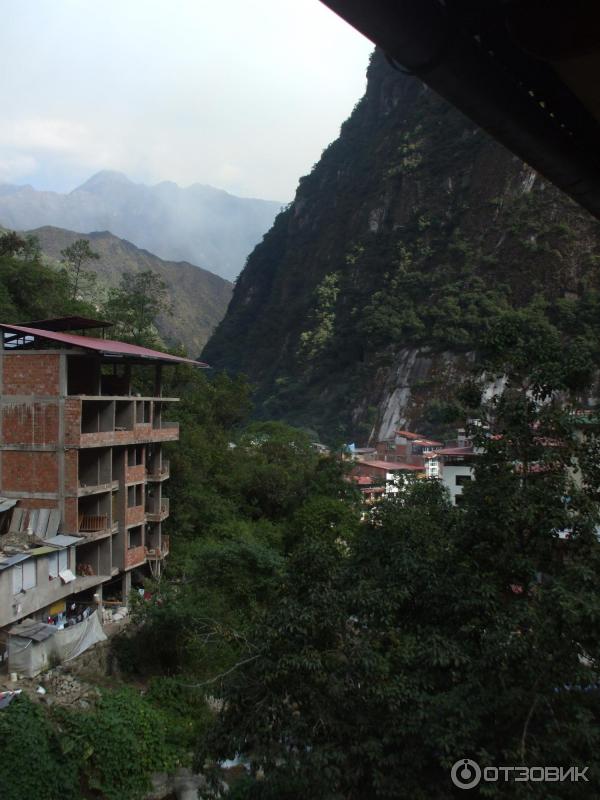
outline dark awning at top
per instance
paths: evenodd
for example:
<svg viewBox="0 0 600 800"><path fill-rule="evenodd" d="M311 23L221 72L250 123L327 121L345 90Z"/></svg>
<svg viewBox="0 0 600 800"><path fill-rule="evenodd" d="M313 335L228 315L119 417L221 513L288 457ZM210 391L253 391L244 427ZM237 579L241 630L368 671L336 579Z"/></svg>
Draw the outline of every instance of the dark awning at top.
<svg viewBox="0 0 600 800"><path fill-rule="evenodd" d="M417 76L474 121L600 219L600 3L580 0L463 0L321 0L380 47L402 68Z"/></svg>

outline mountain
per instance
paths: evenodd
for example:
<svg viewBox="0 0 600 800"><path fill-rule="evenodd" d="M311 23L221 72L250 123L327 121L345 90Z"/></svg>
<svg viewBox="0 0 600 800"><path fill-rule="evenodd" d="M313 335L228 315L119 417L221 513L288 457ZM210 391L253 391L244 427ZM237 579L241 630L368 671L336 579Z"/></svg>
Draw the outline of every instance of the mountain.
<svg viewBox="0 0 600 800"><path fill-rule="evenodd" d="M365 95L309 175L301 179L294 202L276 218L274 225L251 255L235 287L229 310L202 354L213 366L246 373L255 386L259 413L315 429L326 441L349 435L363 441L385 437L398 425L434 432L465 419L456 396L474 379L488 392L494 391L491 365L500 376L505 368L533 368L540 381L552 368L560 385L575 390L600 362L600 303L599 298L600 224L414 77L395 71L377 50L370 63Z"/></svg>
<svg viewBox="0 0 600 800"><path fill-rule="evenodd" d="M159 275L167 284L174 313L158 319L159 332L168 344L182 343L192 357L197 357L211 333L224 314L231 296L232 284L208 271L186 262L168 262L106 231L89 233L83 236L79 233L49 226L26 231L38 238L44 255L53 261L60 261L62 250L81 238L89 239L92 250L99 254L100 259L91 263L89 268L96 272L101 283L108 286L118 286L122 274L151 270Z"/></svg>
<svg viewBox="0 0 600 800"><path fill-rule="evenodd" d="M91 231L107 230L167 260L189 262L207 267L222 277L233 280L243 267L247 256L269 227L281 206L278 202L236 197L214 187L196 184L183 188L167 181L153 186L134 183L121 173L103 170L68 194L36 190L30 186L0 185L0 225L12 229L22 230L46 226L54 226L84 233Z"/></svg>

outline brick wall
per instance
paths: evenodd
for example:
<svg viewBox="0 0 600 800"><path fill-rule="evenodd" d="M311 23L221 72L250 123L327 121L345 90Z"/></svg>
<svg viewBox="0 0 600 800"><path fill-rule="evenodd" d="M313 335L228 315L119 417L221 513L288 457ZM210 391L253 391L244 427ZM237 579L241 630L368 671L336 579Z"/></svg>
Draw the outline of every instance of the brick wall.
<svg viewBox="0 0 600 800"><path fill-rule="evenodd" d="M141 564L145 562L145 548L143 545L138 547L127 549L125 553L125 569Z"/></svg>
<svg viewBox="0 0 600 800"><path fill-rule="evenodd" d="M59 412L58 405L54 402L28 402L23 403L3 405L0 410L2 418L2 440L4 444L55 444L58 439L58 432Z"/></svg>
<svg viewBox="0 0 600 800"><path fill-rule="evenodd" d="M146 468L144 464L139 465L130 467L126 467L125 472L125 483L136 483L144 481L146 476Z"/></svg>
<svg viewBox="0 0 600 800"><path fill-rule="evenodd" d="M65 483L64 487L66 492L72 492L76 493L78 488L78 451L74 449L65 451Z"/></svg>
<svg viewBox="0 0 600 800"><path fill-rule="evenodd" d="M4 395L59 395L59 368L60 356L56 354L50 354L37 355L21 353L4 353L3 386Z"/></svg>
<svg viewBox="0 0 600 800"><path fill-rule="evenodd" d="M141 524L145 522L145 510L144 506L134 506L126 509L126 525L130 525Z"/></svg>
<svg viewBox="0 0 600 800"><path fill-rule="evenodd" d="M14 492L21 491L36 493L51 492L58 492L58 462L56 454L51 452L38 452L4 451L2 455L2 490Z"/></svg>
<svg viewBox="0 0 600 800"><path fill-rule="evenodd" d="M65 507L64 518L61 530L65 533L76 534L78 531L78 507L77 498L65 498Z"/></svg>
<svg viewBox="0 0 600 800"><path fill-rule="evenodd" d="M81 423L81 400L74 398L69 398L65 400L64 411L65 439L65 445L77 445L80 439Z"/></svg>

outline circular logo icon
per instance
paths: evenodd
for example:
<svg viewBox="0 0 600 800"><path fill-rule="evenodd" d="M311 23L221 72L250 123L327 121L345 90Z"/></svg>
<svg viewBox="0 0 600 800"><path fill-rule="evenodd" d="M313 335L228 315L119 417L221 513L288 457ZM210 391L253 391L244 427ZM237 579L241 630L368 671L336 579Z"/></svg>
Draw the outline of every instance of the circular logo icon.
<svg viewBox="0 0 600 800"><path fill-rule="evenodd" d="M459 759L453 766L451 770L451 779L455 786L462 789L471 789L478 785L481 779L482 771L477 763L470 759Z"/></svg>

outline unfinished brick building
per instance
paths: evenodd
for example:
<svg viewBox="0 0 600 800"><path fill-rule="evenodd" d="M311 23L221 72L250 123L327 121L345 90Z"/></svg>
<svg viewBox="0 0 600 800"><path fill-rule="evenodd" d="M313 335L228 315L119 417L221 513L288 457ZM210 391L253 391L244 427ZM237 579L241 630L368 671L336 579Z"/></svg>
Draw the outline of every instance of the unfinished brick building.
<svg viewBox="0 0 600 800"><path fill-rule="evenodd" d="M162 370L165 365L183 363L204 366L198 362L122 342L72 333L97 328L102 335L108 323L74 317L19 325L0 324L0 510L9 513L0 523L0 629L27 616L45 620L81 592L102 597L102 587L109 585L125 598L131 587L132 572L158 566L170 550L162 525L169 514L169 502L162 489L169 476L169 465L163 454L163 443L178 440L178 424L166 420L167 408L178 399L162 397Z"/></svg>

